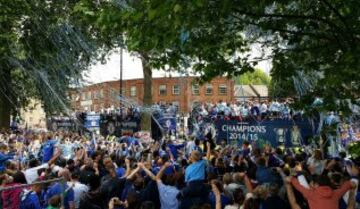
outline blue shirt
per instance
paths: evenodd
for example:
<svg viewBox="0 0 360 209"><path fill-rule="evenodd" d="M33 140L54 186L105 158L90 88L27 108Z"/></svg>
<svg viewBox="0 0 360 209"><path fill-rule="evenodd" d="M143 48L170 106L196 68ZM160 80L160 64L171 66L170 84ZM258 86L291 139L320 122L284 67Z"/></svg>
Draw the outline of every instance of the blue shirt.
<svg viewBox="0 0 360 209"><path fill-rule="evenodd" d="M57 143L56 140L48 140L44 145L42 149L43 159L43 163L45 163L49 161L52 157L55 149L55 144Z"/></svg>
<svg viewBox="0 0 360 209"><path fill-rule="evenodd" d="M200 160L198 161L193 163L186 168L185 173L185 182L189 182L197 180L205 180L205 173L207 161L205 160Z"/></svg>
<svg viewBox="0 0 360 209"><path fill-rule="evenodd" d="M48 202L50 198L56 195L60 195L60 194L65 192L64 200L65 204L65 209L69 209L69 204L70 202L74 202L74 192L72 188L68 188L70 187L66 184L64 186L65 191L60 183L55 183L54 185L49 188L46 194L45 201L46 199L46 203Z"/></svg>
<svg viewBox="0 0 360 209"><path fill-rule="evenodd" d="M271 169L263 166L259 166L257 167L256 176L256 180L257 180L259 184L268 183L276 183L276 175L275 177Z"/></svg>
<svg viewBox="0 0 360 209"><path fill-rule="evenodd" d="M185 145L186 144L177 145L171 144L166 145L168 146L175 160L176 158L177 160L178 154L178 149L180 149L184 147Z"/></svg>
<svg viewBox="0 0 360 209"><path fill-rule="evenodd" d="M157 185L158 185L159 197L160 197L161 209L178 209L179 207L179 202L177 198L179 191L175 186L164 185L162 182L158 182Z"/></svg>
<svg viewBox="0 0 360 209"><path fill-rule="evenodd" d="M124 176L125 172L126 172L125 168L121 167L120 167L116 169L116 174L118 178L122 178L120 177Z"/></svg>
<svg viewBox="0 0 360 209"><path fill-rule="evenodd" d="M29 192L21 194L20 205L20 209L41 209L40 202L38 197L36 193L34 192L29 191Z"/></svg>
<svg viewBox="0 0 360 209"><path fill-rule="evenodd" d="M5 154L0 152L0 171L4 171L6 169L5 166L5 162L8 160L13 158L13 156L8 154Z"/></svg>
<svg viewBox="0 0 360 209"><path fill-rule="evenodd" d="M231 204L231 200L226 196L223 194L221 194L221 208L226 208L224 207L228 205ZM211 205L211 208L215 208L216 206L216 198L214 193L212 192L210 192L209 197L209 201Z"/></svg>

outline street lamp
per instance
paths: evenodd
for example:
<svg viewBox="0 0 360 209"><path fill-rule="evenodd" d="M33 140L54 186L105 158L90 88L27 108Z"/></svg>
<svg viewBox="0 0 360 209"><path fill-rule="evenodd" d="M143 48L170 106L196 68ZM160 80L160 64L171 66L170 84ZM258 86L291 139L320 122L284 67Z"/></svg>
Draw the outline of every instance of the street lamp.
<svg viewBox="0 0 360 209"><path fill-rule="evenodd" d="M123 49L124 48L120 47L120 97L124 96L123 95L122 91L123 87Z"/></svg>
<svg viewBox="0 0 360 209"><path fill-rule="evenodd" d="M123 118L123 109L122 105L123 95L123 90L122 92L123 86L123 49L124 48L120 47L120 98L119 102L120 108L120 115L121 121ZM120 123L120 130L121 130L120 132L122 136L122 121Z"/></svg>

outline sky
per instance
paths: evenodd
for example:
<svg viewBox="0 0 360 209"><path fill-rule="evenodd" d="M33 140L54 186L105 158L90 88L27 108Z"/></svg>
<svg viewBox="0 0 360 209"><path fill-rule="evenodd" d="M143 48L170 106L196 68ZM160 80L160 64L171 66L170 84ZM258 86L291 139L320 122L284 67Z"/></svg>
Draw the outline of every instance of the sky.
<svg viewBox="0 0 360 209"><path fill-rule="evenodd" d="M120 56L119 52L114 52L108 56L106 64L101 64L100 62L92 66L89 71L85 75L85 80L90 84L100 83L106 81L119 80L120 76ZM140 59L136 57L131 55L127 52L124 52L123 57L123 78L124 80L128 79L143 78L142 68ZM258 63L257 67L263 70L267 73L269 73L271 68L271 61L263 61ZM251 51L251 57L257 57L261 56L261 47L254 45ZM153 71L153 77L160 77L169 76L169 73L165 73L164 71L155 70L157 71ZM177 73L172 72L171 75L173 76L177 76ZM265 50L266 52L267 54L269 50Z"/></svg>

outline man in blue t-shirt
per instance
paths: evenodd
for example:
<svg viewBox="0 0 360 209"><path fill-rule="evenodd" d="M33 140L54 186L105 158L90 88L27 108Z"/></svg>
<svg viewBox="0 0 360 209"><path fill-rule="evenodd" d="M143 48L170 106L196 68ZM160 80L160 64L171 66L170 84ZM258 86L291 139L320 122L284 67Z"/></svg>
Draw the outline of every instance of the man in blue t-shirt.
<svg viewBox="0 0 360 209"><path fill-rule="evenodd" d="M0 145L0 171L4 171L6 169L5 166L5 162L8 161L8 160L13 158L13 155L11 155L8 153L6 153L8 149L8 146L6 144L2 143Z"/></svg>
<svg viewBox="0 0 360 209"><path fill-rule="evenodd" d="M20 195L20 209L41 209L41 206L38 194L40 194L42 190L42 188L41 184L36 184L34 185L33 185L31 190L24 190Z"/></svg>
<svg viewBox="0 0 360 209"><path fill-rule="evenodd" d="M63 186L62 183L56 183L50 187L47 191L45 197L45 204L48 204L48 201L54 196L63 194L64 196L64 203L65 209L75 209L74 198L74 190L65 183ZM70 181L70 173L67 169L63 169L63 170L59 172L59 177L64 177L66 181Z"/></svg>
<svg viewBox="0 0 360 209"><path fill-rule="evenodd" d="M198 151L194 150L191 154L190 157L190 161L192 164L187 167L185 171L185 182L188 183L192 181L196 181L201 180L201 181L205 180L205 173L207 160L201 159L201 153Z"/></svg>
<svg viewBox="0 0 360 209"><path fill-rule="evenodd" d="M55 148L55 144L58 142L54 139L51 139L51 136L49 136L43 146L41 150L42 159L42 163L46 163L47 162L51 159L54 153Z"/></svg>
<svg viewBox="0 0 360 209"><path fill-rule="evenodd" d="M198 151L194 150L191 154L189 160L191 164L186 168L185 173L185 181L187 184L187 186L179 192L178 198L182 200L181 203L181 208L190 208L193 203L196 202L200 204L206 202L208 198L207 193L208 195L209 189L204 183L205 177L206 177L205 173L207 164L207 160L210 159L211 146L209 142L207 142L207 152L206 159L202 159L202 154Z"/></svg>

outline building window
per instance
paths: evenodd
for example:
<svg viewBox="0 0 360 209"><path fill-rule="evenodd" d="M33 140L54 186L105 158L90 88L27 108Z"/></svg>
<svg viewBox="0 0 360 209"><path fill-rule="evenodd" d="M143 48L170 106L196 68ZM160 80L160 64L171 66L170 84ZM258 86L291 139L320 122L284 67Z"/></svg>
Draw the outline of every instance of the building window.
<svg viewBox="0 0 360 209"><path fill-rule="evenodd" d="M167 89L166 85L159 85L159 95L162 96L166 95L167 91Z"/></svg>
<svg viewBox="0 0 360 209"><path fill-rule="evenodd" d="M86 100L86 94L87 93L83 92L81 94L81 100L84 100L82 101Z"/></svg>
<svg viewBox="0 0 360 209"><path fill-rule="evenodd" d="M86 93L86 98L84 99L88 100L91 100L92 93L90 91Z"/></svg>
<svg viewBox="0 0 360 209"><path fill-rule="evenodd" d="M227 93L227 86L225 84L221 84L220 86L219 84L219 90L218 88L219 95L226 95Z"/></svg>
<svg viewBox="0 0 360 209"><path fill-rule="evenodd" d="M102 88L99 92L99 95L100 99L104 98L104 92Z"/></svg>
<svg viewBox="0 0 360 209"><path fill-rule="evenodd" d="M208 84L207 83L206 88L205 94L208 95L212 95L213 93L213 88L212 84Z"/></svg>
<svg viewBox="0 0 360 209"><path fill-rule="evenodd" d="M173 88L173 95L180 95L180 86L178 85L174 85Z"/></svg>
<svg viewBox="0 0 360 209"><path fill-rule="evenodd" d="M130 96L135 97L136 95L136 86L131 86L130 91Z"/></svg>
<svg viewBox="0 0 360 209"><path fill-rule="evenodd" d="M94 99L99 99L99 91L96 91L96 89L93 93Z"/></svg>
<svg viewBox="0 0 360 209"><path fill-rule="evenodd" d="M199 95L200 91L199 90L199 84L193 84L192 87L192 94L195 95Z"/></svg>
<svg viewBox="0 0 360 209"><path fill-rule="evenodd" d="M121 91L121 95L122 97L126 97L126 90L124 86Z"/></svg>
<svg viewBox="0 0 360 209"><path fill-rule="evenodd" d="M93 105L93 109L94 107L93 111L98 112L99 110L99 105Z"/></svg>
<svg viewBox="0 0 360 209"><path fill-rule="evenodd" d="M117 99L118 97L118 93L116 91L112 90L111 91L111 98L113 99Z"/></svg>

